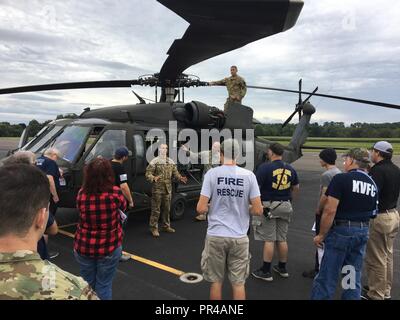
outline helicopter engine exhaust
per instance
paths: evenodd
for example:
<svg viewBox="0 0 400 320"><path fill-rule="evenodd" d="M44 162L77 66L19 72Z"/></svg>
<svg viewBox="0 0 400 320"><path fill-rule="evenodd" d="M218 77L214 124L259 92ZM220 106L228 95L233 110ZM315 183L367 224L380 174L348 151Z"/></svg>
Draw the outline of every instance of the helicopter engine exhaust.
<svg viewBox="0 0 400 320"><path fill-rule="evenodd" d="M188 126L195 128L210 128L208 127L223 128L225 121L225 117L223 111L215 107L209 106L201 102L197 101L192 101L181 106L177 107L173 110L174 115L177 120L184 122Z"/></svg>

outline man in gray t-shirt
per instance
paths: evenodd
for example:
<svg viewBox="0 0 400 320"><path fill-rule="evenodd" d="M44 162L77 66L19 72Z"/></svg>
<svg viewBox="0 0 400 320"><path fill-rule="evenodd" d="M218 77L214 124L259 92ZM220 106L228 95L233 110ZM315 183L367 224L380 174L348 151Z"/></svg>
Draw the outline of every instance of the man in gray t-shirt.
<svg viewBox="0 0 400 320"><path fill-rule="evenodd" d="M341 172L335 165L337 157L336 150L328 148L321 151L319 155L321 165L326 171L322 173L320 183L320 190L318 203L316 211L315 222L315 231L318 235L320 225L321 217L327 198L325 193L333 177ZM313 270L303 272L303 276L309 278L314 278L319 271L319 267L321 259L323 254L323 249L317 248L315 259L315 266Z"/></svg>
<svg viewBox="0 0 400 320"><path fill-rule="evenodd" d="M190 159L193 164L197 164L199 163L203 165L202 178L202 182L206 173L211 169L216 167L220 165L220 142L216 141L212 145L211 150L207 150L196 153L189 150L186 145L182 145L182 150L186 152L190 158ZM201 214L194 217L198 221L207 221L207 214Z"/></svg>
<svg viewBox="0 0 400 320"><path fill-rule="evenodd" d="M198 214L205 214L208 210L208 226L204 249L202 254L201 265L205 281L211 282L210 295L210 300L220 300L222 296L222 285L226 270L233 289L233 299L245 300L245 282L249 274L249 265L250 261L248 231L250 217L249 213L256 215L261 215L263 211L258 184L255 175L250 171L236 166L236 159L239 154L240 148L237 140L227 139L221 146L221 160L222 166L209 170L205 176L197 209Z"/></svg>

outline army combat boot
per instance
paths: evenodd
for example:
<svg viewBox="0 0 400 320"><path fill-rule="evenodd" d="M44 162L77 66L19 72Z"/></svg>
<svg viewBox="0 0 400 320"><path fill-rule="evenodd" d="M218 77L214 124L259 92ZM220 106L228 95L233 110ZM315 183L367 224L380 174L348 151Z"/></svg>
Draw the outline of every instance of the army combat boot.
<svg viewBox="0 0 400 320"><path fill-rule="evenodd" d="M163 226L165 227L161 227L161 231L169 233L175 233L175 229L174 229L169 226Z"/></svg>
<svg viewBox="0 0 400 320"><path fill-rule="evenodd" d="M160 235L157 229L153 229L149 230L151 231L153 237L159 237Z"/></svg>

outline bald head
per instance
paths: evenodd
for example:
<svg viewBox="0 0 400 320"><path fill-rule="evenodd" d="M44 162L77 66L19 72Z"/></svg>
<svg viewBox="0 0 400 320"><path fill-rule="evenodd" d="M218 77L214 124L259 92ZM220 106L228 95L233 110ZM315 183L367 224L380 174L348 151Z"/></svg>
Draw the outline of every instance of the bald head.
<svg viewBox="0 0 400 320"><path fill-rule="evenodd" d="M216 141L218 142L214 142L212 146L212 152L215 153L219 153L220 151L220 142Z"/></svg>

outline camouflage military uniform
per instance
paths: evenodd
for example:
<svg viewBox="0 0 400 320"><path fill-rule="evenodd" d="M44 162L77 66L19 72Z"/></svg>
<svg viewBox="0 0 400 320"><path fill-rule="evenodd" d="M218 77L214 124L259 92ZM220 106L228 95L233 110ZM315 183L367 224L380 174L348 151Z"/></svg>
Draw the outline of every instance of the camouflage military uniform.
<svg viewBox="0 0 400 320"><path fill-rule="evenodd" d="M64 271L48 261L40 258L39 254L26 250L12 253L0 253L0 300L8 299L17 300L51 300L55 299L60 300L99 300L94 292L85 281L81 278Z"/></svg>
<svg viewBox="0 0 400 320"><path fill-rule="evenodd" d="M175 176L178 180L182 178L178 171L176 166L173 160L169 158L155 157L149 164L146 170L146 179L153 183L152 192L151 213L149 225L151 230L158 230L158 223L160 216L160 208L162 207L161 223L163 228L167 228L170 227L170 212L172 188L172 176ZM153 179L160 175L160 179L156 182Z"/></svg>
<svg viewBox="0 0 400 320"><path fill-rule="evenodd" d="M235 76L227 77L222 80L214 82L215 85L224 85L226 86L228 91L228 95L229 95L224 105L224 112L227 112L231 104L236 103L234 102L240 103L245 95L246 95L247 89L245 80L241 77L237 75Z"/></svg>

